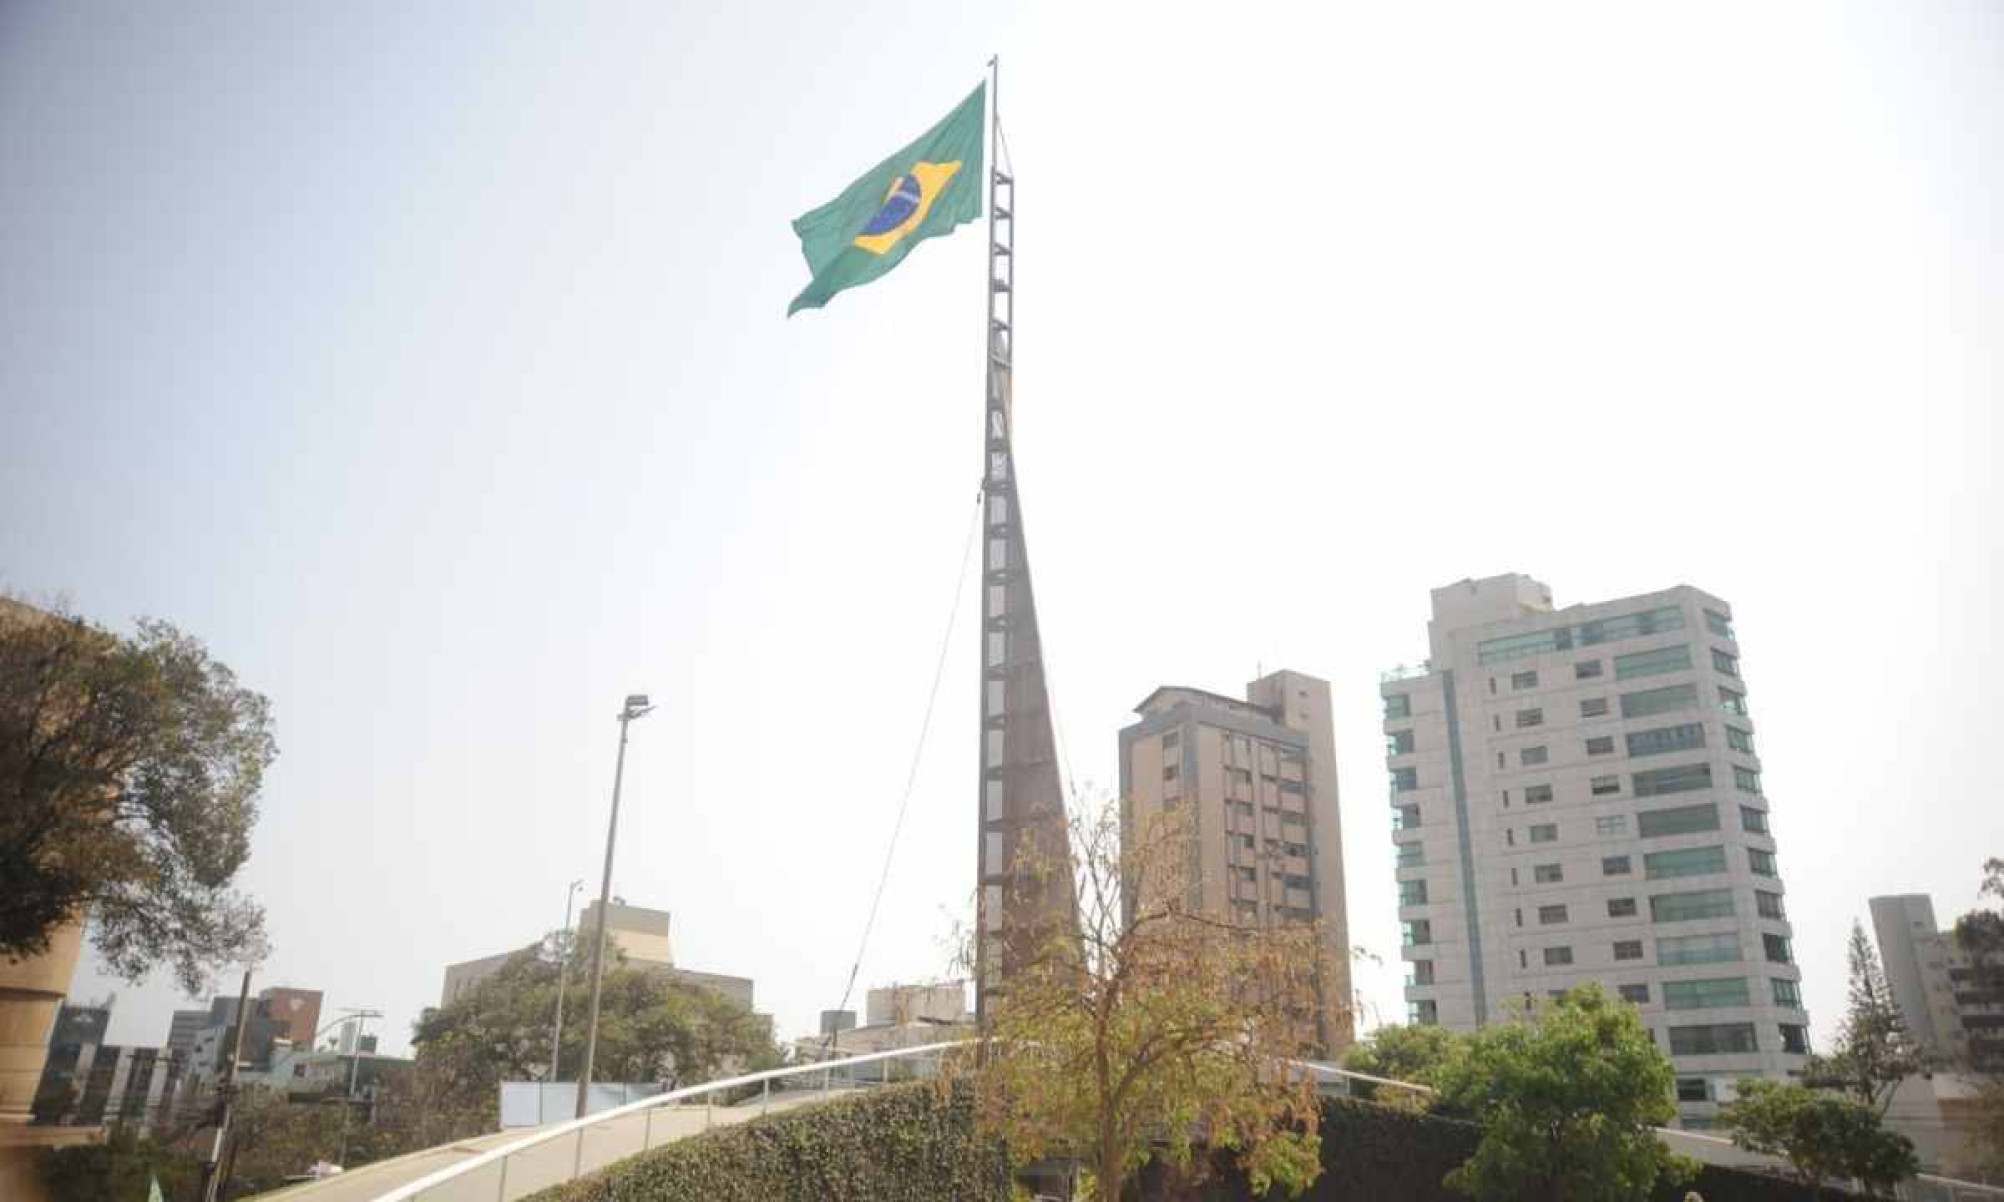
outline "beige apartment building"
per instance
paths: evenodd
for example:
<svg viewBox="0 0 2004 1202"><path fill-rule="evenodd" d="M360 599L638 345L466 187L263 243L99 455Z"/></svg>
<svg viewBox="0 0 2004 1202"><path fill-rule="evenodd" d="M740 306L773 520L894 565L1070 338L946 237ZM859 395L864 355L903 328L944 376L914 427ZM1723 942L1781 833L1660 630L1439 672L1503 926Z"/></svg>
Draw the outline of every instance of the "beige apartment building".
<svg viewBox="0 0 2004 1202"><path fill-rule="evenodd" d="M1555 611L1547 586L1513 573L1433 589L1429 663L1389 674L1381 684L1409 1020L1469 1031L1591 980L1637 1005L1649 1030L1677 1067L1677 1097L1684 1126L1709 1127L1740 1076L1778 1077L1800 1069L1808 1050L1807 1025L1737 638L1727 602L1689 586Z"/></svg>
<svg viewBox="0 0 2004 1202"><path fill-rule="evenodd" d="M1950 930L1939 929L1930 897L1924 893L1873 897L1868 903L1885 976L1911 1036L1941 1059L1945 1068L1970 1070L1991 1075L2004 1074L2004 992L1993 987Z"/></svg>
<svg viewBox="0 0 2004 1202"><path fill-rule="evenodd" d="M629 965L660 972L682 983L703 987L752 1009L754 989L751 979L675 967L672 954L669 912L615 901L608 907L606 925L609 967L614 952L622 953ZM446 1005L500 970L521 948L446 966L440 1005ZM581 946L587 946L599 920L599 903L594 900L587 905L573 931Z"/></svg>
<svg viewBox="0 0 2004 1202"><path fill-rule="evenodd" d="M1333 1055L1353 1042L1352 995L1334 742L1328 683L1311 676L1283 669L1248 683L1244 700L1183 686L1158 687L1135 708L1141 719L1119 733L1123 836L1169 807L1188 807L1195 820L1198 862L1196 887L1202 910L1255 927L1313 920L1322 922L1336 979L1324 983L1327 1053Z"/></svg>

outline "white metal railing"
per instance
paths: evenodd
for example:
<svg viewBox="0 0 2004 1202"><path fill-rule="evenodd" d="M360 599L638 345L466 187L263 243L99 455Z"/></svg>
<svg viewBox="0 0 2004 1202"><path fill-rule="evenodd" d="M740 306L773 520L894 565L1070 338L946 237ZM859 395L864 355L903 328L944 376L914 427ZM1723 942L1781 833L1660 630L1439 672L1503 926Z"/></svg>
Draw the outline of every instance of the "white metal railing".
<svg viewBox="0 0 2004 1202"><path fill-rule="evenodd" d="M530 1132L516 1140L472 1156L378 1195L374 1202L404 1202L490 1199L501 1202L577 1178L586 1172L655 1147L656 1120L663 1113L695 1117L695 1107L676 1108L678 1103L758 1087L757 1113L764 1114L772 1103L775 1083L782 1093L798 1081L815 1080L821 1092L887 1083L893 1078L892 1062L913 1061L916 1076L924 1076L927 1065L934 1072L943 1053L973 1041L960 1039L758 1072L679 1089ZM595 1131L609 1137L596 1152L587 1157L587 1136ZM701 1108L702 1130L714 1122L714 1107Z"/></svg>

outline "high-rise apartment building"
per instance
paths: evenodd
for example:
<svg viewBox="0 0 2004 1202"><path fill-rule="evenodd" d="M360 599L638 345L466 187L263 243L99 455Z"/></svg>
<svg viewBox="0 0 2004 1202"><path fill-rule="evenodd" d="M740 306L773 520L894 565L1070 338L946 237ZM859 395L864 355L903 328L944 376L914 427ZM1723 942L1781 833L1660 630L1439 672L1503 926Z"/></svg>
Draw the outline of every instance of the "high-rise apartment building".
<svg viewBox="0 0 2004 1202"><path fill-rule="evenodd" d="M1514 573L1433 589L1429 663L1389 674L1382 688L1409 1019L1468 1031L1589 980L1638 1005L1652 1035L1677 1066L1677 1097L1686 1126L1709 1126L1737 1078L1798 1070L1808 1052L1807 1024L1731 611L1726 602L1689 586L1555 611L1546 585Z"/></svg>
<svg viewBox="0 0 2004 1202"><path fill-rule="evenodd" d="M1186 806L1194 817L1198 859L1197 886L1204 911L1254 926L1319 919L1328 942L1334 979L1323 982L1325 1042L1331 1055L1353 1041L1349 953L1333 731L1328 683L1295 671L1278 671L1249 683L1244 701L1190 687L1159 687L1135 708L1141 719L1120 733L1122 818L1124 832L1167 808Z"/></svg>
<svg viewBox="0 0 2004 1202"><path fill-rule="evenodd" d="M1952 931L1938 929L1930 897L1921 893L1870 898L1869 908L1886 978L1911 1036L1954 1068L1965 1068L1984 1073L2004 1073L2004 997L1961 946Z"/></svg>

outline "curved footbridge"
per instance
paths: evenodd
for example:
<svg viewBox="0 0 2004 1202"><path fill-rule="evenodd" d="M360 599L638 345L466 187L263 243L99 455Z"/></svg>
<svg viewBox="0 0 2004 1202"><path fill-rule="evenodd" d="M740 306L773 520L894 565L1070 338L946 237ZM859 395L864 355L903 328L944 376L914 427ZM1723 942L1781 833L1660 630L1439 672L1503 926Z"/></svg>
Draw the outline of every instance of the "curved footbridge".
<svg viewBox="0 0 2004 1202"><path fill-rule="evenodd" d="M931 1044L755 1073L676 1090L574 1120L523 1131L507 1131L455 1142L360 1167L334 1177L261 1195L258 1202L511 1202L665 1144L717 1127L820 1102L860 1089L935 1075L945 1053L970 1041ZM1663 1128L1660 1133L1673 1150L1716 1165L1774 1170L1786 1166L1707 1134ZM2004 1202L2004 1190L1924 1175L1899 1186L1898 1197L1916 1202ZM1432 1093L1426 1087L1369 1076L1318 1063L1297 1062L1325 1094L1348 1096L1376 1088Z"/></svg>

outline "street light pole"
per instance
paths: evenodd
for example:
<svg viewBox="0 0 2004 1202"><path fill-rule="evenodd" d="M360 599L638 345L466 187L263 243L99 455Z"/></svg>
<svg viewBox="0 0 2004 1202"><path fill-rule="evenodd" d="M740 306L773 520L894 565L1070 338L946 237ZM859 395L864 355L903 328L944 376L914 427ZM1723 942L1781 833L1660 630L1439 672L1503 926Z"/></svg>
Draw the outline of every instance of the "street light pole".
<svg viewBox="0 0 2004 1202"><path fill-rule="evenodd" d="M613 866L624 759L630 722L653 709L646 694L634 694L626 698L619 716L620 730L612 804L598 913L592 948L592 986L585 1056L577 1087L575 1118L586 1117L588 1089L593 1072L601 993L606 922L610 896L610 879Z"/></svg>
<svg viewBox="0 0 2004 1202"><path fill-rule="evenodd" d="M553 1032L552 1060L549 1081L553 1084L559 1080L559 1063L563 1017L563 1008L568 965L572 949L564 947L560 939L558 964L559 976L559 987L557 995ZM572 881L567 889L566 914L562 930L565 936L570 932L572 906L576 895L583 885L583 880Z"/></svg>

